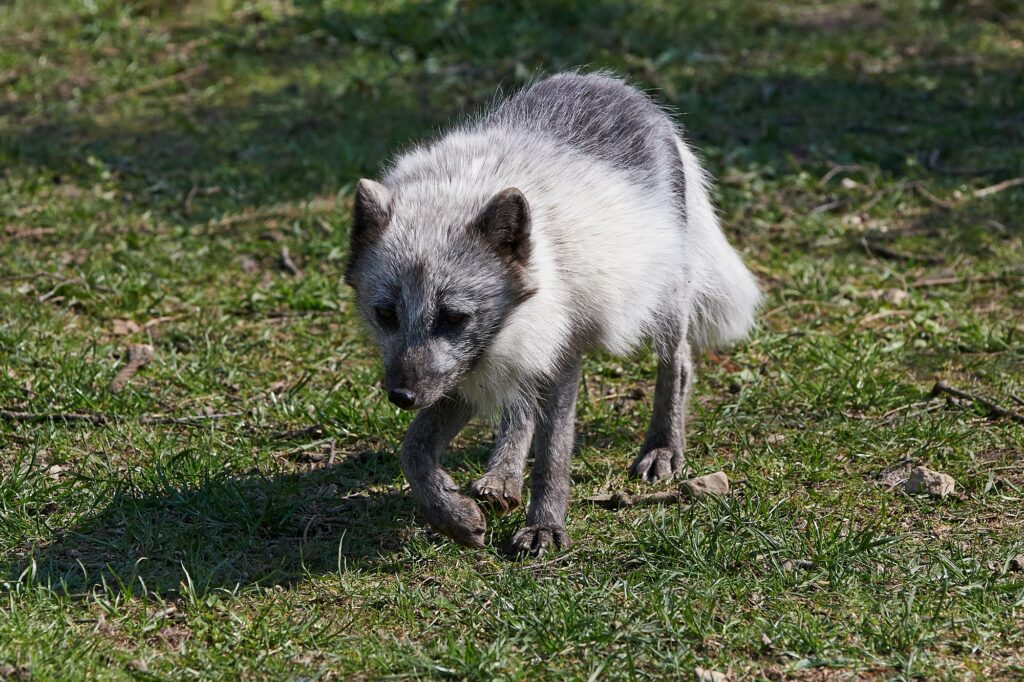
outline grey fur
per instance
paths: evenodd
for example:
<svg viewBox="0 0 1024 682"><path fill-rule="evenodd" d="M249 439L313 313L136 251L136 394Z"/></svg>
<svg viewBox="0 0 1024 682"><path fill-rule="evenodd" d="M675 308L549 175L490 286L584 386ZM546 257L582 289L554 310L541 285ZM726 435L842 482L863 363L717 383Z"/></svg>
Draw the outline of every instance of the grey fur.
<svg viewBox="0 0 1024 682"><path fill-rule="evenodd" d="M535 406L521 402L516 402L505 407L502 413L498 437L491 455L487 463L485 475L472 484L470 490L471 494L478 499L489 504L502 513L507 512L521 505L522 499L523 473L535 428L536 412Z"/></svg>
<svg viewBox="0 0 1024 682"><path fill-rule="evenodd" d="M759 297L756 283L722 233L708 195L705 174L672 119L646 95L619 80L602 75L559 74L529 86L469 124L399 157L380 183L363 179L357 189L347 282L354 287L356 304L381 348L389 397L400 407L422 410L411 426L402 449L402 465L421 513L433 527L467 546L482 546L485 522L477 503L460 492L438 463L442 450L473 414L501 411L501 429L485 475L470 486L471 495L503 512L521 504L524 469L532 438L535 457L526 526L511 538L513 552L538 554L570 544L564 526L569 497L575 406L581 354L597 348L622 354L649 337L660 355L654 409L646 440L631 472L646 481L665 480L685 468L685 407L692 380L691 348L734 341L749 331Z"/></svg>
<svg viewBox="0 0 1024 682"><path fill-rule="evenodd" d="M571 476L570 464L574 438L575 410L579 384L580 360L576 359L567 365L553 383L543 392L539 404L539 418L534 443L535 461L531 476L531 498L525 527L514 535L511 541L511 551L516 554L542 555L553 546L557 548L567 547L570 543L564 527L566 513L570 496Z"/></svg>
<svg viewBox="0 0 1024 682"><path fill-rule="evenodd" d="M671 179L673 192L676 200L678 213L682 224L685 225L687 220L686 205L686 186L687 180L684 165L681 158L676 154L672 160L671 173ZM674 138L672 142L673 150L675 147Z"/></svg>
<svg viewBox="0 0 1024 682"><path fill-rule="evenodd" d="M685 220L685 172L675 144L678 129L650 97L621 81L599 75L584 75L571 73L552 76L503 103L481 122L481 127L498 126L557 137L564 142L627 170L645 185L654 189L664 186L666 171L677 200L681 220Z"/></svg>
<svg viewBox="0 0 1024 682"><path fill-rule="evenodd" d="M642 177L652 186L661 182L660 172L665 167L672 167L678 156L674 144L676 128L661 109L645 94L619 80L596 75L557 74L540 82L507 100L481 121L480 127L497 127L553 137Z"/></svg>
<svg viewBox="0 0 1024 682"><path fill-rule="evenodd" d="M631 475L651 483L667 480L683 472L686 467L685 451L686 441L686 407L692 383L693 371L690 344L685 334L680 333L674 342L659 350L653 414L643 447L631 466Z"/></svg>
<svg viewBox="0 0 1024 682"><path fill-rule="evenodd" d="M473 415L471 407L461 399L445 397L421 411L413 421L406 435L401 452L401 464L419 511L435 529L467 546L482 548L486 523L480 509L473 500L461 494L459 487L440 466L439 460L442 452Z"/></svg>
<svg viewBox="0 0 1024 682"><path fill-rule="evenodd" d="M382 254L383 230L373 229L377 241L366 243L362 230L349 265L349 282L357 291L357 305L377 337L385 365L385 382L389 392L399 387L409 389L417 396L413 408L426 406L449 393L480 356L515 306L531 294L523 287L518 260L522 248L496 242L492 243L480 236L490 221L507 219L500 209L490 204L464 228L465 237L448 245L446 251L431 259L402 257L399 253ZM446 329L445 314L453 313L470 315L463 329ZM362 208L369 215L388 215L391 209L384 207ZM392 310L395 319L393 326L381 319L380 310ZM366 267L372 261L376 268Z"/></svg>

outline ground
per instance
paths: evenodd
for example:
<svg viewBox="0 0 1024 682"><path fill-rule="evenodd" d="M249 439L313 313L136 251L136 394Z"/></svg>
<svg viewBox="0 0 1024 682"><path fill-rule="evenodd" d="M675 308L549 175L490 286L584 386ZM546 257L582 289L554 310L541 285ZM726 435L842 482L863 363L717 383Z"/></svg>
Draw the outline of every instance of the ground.
<svg viewBox="0 0 1024 682"><path fill-rule="evenodd" d="M15 679L358 679L388 676L512 679L686 678L700 665L742 679L1022 679L1024 669L1024 573L1010 560L1024 552L1024 426L969 399L931 394L936 381L1024 413L1024 185L1012 182L1024 174L1024 11L1013 0L612 2L608 0L367 2L12 0L0 7L0 410L0 676ZM390 154L543 71L577 66L611 68L646 88L675 112L718 180L715 196L728 232L768 293L759 329L747 343L698 358L688 457L695 474L726 471L734 492L718 501L605 510L584 500L601 492L646 490L626 476L650 413L654 364L649 354L588 358L581 384L569 552L536 560L509 561L499 549L523 522L523 511L489 519L487 550L468 551L432 533L417 517L398 465L396 449L408 420L382 396L377 362L341 281L354 182L378 173ZM459 438L445 462L463 486L480 476L493 428L482 421ZM959 486L944 500L906 494L899 485L917 463L953 475ZM153 360L113 391L130 344L151 344Z"/></svg>

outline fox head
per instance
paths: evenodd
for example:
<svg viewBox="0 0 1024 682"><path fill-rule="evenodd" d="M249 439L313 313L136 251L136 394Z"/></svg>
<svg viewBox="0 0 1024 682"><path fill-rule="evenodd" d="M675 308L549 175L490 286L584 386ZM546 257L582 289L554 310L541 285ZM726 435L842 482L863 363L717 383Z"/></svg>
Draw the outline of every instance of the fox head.
<svg viewBox="0 0 1024 682"><path fill-rule="evenodd" d="M520 190L510 187L465 210L452 201L421 201L400 196L399 191L363 178L355 193L349 257L344 281L354 288L357 308L366 321L381 351L385 372L385 383L389 400L402 409L423 409L455 390L460 380L474 367L516 307L532 294L528 281L527 268L531 253L531 220L529 204Z"/></svg>

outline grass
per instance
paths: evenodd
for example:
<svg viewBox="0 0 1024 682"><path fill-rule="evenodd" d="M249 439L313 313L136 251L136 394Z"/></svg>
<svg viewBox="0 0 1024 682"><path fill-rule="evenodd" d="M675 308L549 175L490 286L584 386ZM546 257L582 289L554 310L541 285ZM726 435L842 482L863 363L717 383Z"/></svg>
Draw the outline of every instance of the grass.
<svg viewBox="0 0 1024 682"><path fill-rule="evenodd" d="M1024 427L971 404L929 395L936 378L1014 409L1024 390L1024 187L977 192L1024 173L1024 12L1006 0L762 2L750 1L362 2L14 0L0 8L0 408L36 413L73 412L109 415L107 423L0 420L0 677L30 679L357 679L390 676L498 679L686 678L697 665L744 679L1020 679L1024 673L1024 576L1009 561L1024 551ZM395 453L408 419L382 399L374 351L359 331L341 276L354 180L377 173L390 154L539 71L581 64L624 72L676 110L718 179L717 198L726 225L769 293L759 333L738 348L699 359L688 455L695 471L727 471L736 492L716 503L610 511L586 506L582 498L607 489L640 490L625 474L649 416L652 359L593 357L586 362L569 529L576 547L557 561L509 562L497 549L523 521L523 512L489 522L491 548L473 553L437 537L417 521ZM943 501L909 496L891 485L918 462L956 476L959 492ZM460 436L446 462L460 483L479 475L492 433L481 423ZM152 343L155 357L120 393L108 390L130 343ZM303 276L278 266L287 246Z"/></svg>

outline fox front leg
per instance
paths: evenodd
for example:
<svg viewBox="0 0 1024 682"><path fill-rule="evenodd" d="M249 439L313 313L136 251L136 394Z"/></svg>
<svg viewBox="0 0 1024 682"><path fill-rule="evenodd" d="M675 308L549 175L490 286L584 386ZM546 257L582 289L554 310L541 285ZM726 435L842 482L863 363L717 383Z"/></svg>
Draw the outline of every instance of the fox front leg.
<svg viewBox="0 0 1024 682"><path fill-rule="evenodd" d="M570 464L574 438L575 412L581 361L577 359L567 366L541 396L535 439L535 461L531 476L531 498L527 516L527 525L513 536L510 549L513 554L543 555L548 551L567 547L571 544L564 527L564 523L570 495L571 477Z"/></svg>
<svg viewBox="0 0 1024 682"><path fill-rule="evenodd" d="M535 405L523 401L505 407L502 413L499 433L492 453L487 463L487 472L471 485L470 491L472 495L501 513L507 512L521 505L524 470L531 441L534 433L535 415Z"/></svg>
<svg viewBox="0 0 1024 682"><path fill-rule="evenodd" d="M486 524L482 513L475 501L461 494L453 479L441 468L439 460L444 449L472 417L471 407L459 398L445 397L419 412L406 434L401 453L401 464L419 511L433 528L463 545L476 548L483 547Z"/></svg>

